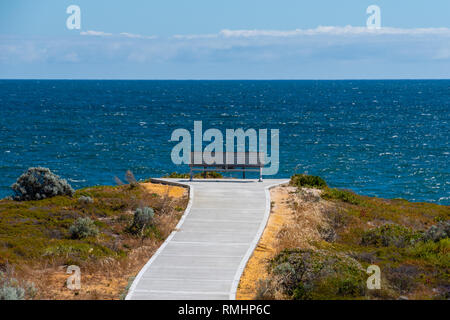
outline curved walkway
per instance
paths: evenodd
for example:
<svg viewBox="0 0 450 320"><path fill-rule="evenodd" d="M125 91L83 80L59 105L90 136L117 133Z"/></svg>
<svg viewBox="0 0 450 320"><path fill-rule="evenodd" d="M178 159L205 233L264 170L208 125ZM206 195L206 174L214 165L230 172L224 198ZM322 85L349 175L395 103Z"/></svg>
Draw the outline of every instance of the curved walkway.
<svg viewBox="0 0 450 320"><path fill-rule="evenodd" d="M190 200L187 208L177 227L139 273L131 286L126 299L136 300L143 299L168 299L172 300L193 299L235 299L236 292L240 277L265 228L270 212L270 197L269 188L288 181L267 179L263 182L252 180L219 179L213 180L195 180L191 182L185 179L157 179L169 183L182 184L190 186Z"/></svg>

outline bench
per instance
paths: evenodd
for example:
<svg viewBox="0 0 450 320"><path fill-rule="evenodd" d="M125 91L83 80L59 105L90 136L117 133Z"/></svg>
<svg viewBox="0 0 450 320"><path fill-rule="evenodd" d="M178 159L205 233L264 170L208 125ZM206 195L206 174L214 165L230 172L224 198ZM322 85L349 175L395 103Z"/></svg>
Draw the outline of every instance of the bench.
<svg viewBox="0 0 450 320"><path fill-rule="evenodd" d="M192 181L194 171L206 172L210 171L229 172L243 172L243 179L245 179L245 172L259 172L259 181L262 182L262 170L264 166L264 154L256 152L231 152L233 153L222 152L218 153L212 152L211 155L217 161L204 161L203 152L191 152L190 163L189 165L190 169L190 181Z"/></svg>

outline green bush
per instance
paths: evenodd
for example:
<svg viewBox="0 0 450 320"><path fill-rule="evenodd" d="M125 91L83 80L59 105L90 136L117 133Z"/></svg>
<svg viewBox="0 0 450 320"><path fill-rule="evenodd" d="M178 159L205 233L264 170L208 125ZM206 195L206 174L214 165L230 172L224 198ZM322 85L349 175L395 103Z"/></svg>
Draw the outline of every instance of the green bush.
<svg viewBox="0 0 450 320"><path fill-rule="evenodd" d="M130 232L134 234L139 234L143 235L144 230L148 227L152 225L155 213L153 209L148 207L143 207L145 208L140 208L136 209L134 215L133 222L129 229Z"/></svg>
<svg viewBox="0 0 450 320"><path fill-rule="evenodd" d="M205 173L198 173L193 176L196 178L205 178L206 175L207 180L208 179L213 178L219 179L224 177L223 176L221 173L213 171L207 171L205 175Z"/></svg>
<svg viewBox="0 0 450 320"><path fill-rule="evenodd" d="M408 253L414 257L422 259L432 264L445 267L446 269L450 264L450 238L444 238L437 242L431 241L431 240L424 242L421 241L417 243L412 247L408 249Z"/></svg>
<svg viewBox="0 0 450 320"><path fill-rule="evenodd" d="M72 239L82 239L90 236L94 236L98 235L99 232L93 221L89 218L88 217L86 218L78 218L74 223L69 229L69 232Z"/></svg>
<svg viewBox="0 0 450 320"><path fill-rule="evenodd" d="M430 227L426 232L424 236L425 241L426 240L431 240L435 242L437 242L441 240L442 239L449 238L450 236L450 222L448 221L442 221L437 224Z"/></svg>
<svg viewBox="0 0 450 320"><path fill-rule="evenodd" d="M326 188L324 192L322 194L322 198L324 199L331 200L329 199L339 200L348 203L356 205L360 204L361 202L355 193L346 190L342 190L334 188Z"/></svg>
<svg viewBox="0 0 450 320"><path fill-rule="evenodd" d="M23 288L19 287L13 287L5 285L2 287L0 287L0 300L24 300L25 296L25 291Z"/></svg>
<svg viewBox="0 0 450 320"><path fill-rule="evenodd" d="M323 250L295 249L281 251L270 263L269 271L276 276L276 281L279 285L282 292L293 299L303 300L312 299L325 299L363 296L365 293L365 283L366 275L360 264L355 260L344 254L339 254Z"/></svg>
<svg viewBox="0 0 450 320"><path fill-rule="evenodd" d="M17 179L16 183L11 186L14 192L13 199L17 201L39 200L60 195L73 196L74 191L67 181L61 178L50 171L50 169L41 167L30 168Z"/></svg>
<svg viewBox="0 0 450 320"><path fill-rule="evenodd" d="M362 234L361 244L365 246L371 246L386 247L393 246L401 248L412 245L421 239L421 234L403 226L395 224L385 224L385 225L365 231L363 235Z"/></svg>
<svg viewBox="0 0 450 320"><path fill-rule="evenodd" d="M291 185L298 187L302 187L317 188L322 189L328 186L327 185L325 181L325 180L320 177L316 176L309 175L303 174L296 174L291 177L290 184Z"/></svg>
<svg viewBox="0 0 450 320"><path fill-rule="evenodd" d="M91 204L95 201L89 196L85 196L83 195L78 198L78 203L85 205L90 204Z"/></svg>
<svg viewBox="0 0 450 320"><path fill-rule="evenodd" d="M36 295L37 291L35 287L34 283L28 282L20 282L15 278L8 276L4 272L0 272L0 300L25 300L28 296L28 298L32 298Z"/></svg>
<svg viewBox="0 0 450 320"><path fill-rule="evenodd" d="M190 174L188 173L182 173L172 172L171 174L167 175L166 175L162 178L171 178L186 179L190 178ZM206 173L206 178L217 178L215 179L223 178L223 176L221 173L213 171L209 171L207 172ZM204 178L204 173L196 173L195 175L194 173L194 178Z"/></svg>
<svg viewBox="0 0 450 320"><path fill-rule="evenodd" d="M256 293L254 299L257 300L275 300L275 289L274 285L271 280L265 279L259 279L256 286Z"/></svg>
<svg viewBox="0 0 450 320"><path fill-rule="evenodd" d="M168 175L163 176L163 178L172 178L185 179L190 178L190 175L187 173L183 173L185 174L181 173L173 172Z"/></svg>

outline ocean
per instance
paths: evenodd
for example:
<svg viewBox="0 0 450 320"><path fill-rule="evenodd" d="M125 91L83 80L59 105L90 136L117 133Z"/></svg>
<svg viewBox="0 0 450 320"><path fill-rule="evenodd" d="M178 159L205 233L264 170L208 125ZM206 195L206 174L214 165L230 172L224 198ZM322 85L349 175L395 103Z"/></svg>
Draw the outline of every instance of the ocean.
<svg viewBox="0 0 450 320"><path fill-rule="evenodd" d="M10 185L30 166L45 166L64 178L76 189L92 185L112 185L114 176L122 178L126 170L132 170L137 178L158 177L174 171L188 172L188 165L177 166L172 163L170 155L175 143L170 141L172 131L178 128L193 130L194 121L202 121L204 130L209 128L228 129L280 129L280 170L273 178L287 178L296 172L322 176L332 187L349 189L364 195L432 202L450 205L450 80L340 81L115 81L27 80L0 80L0 197L11 194Z"/></svg>

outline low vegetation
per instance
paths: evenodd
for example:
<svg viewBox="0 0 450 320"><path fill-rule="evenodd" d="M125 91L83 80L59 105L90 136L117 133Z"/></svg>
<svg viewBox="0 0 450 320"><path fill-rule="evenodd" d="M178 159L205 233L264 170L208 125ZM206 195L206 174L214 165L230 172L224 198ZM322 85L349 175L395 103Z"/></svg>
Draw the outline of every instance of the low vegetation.
<svg viewBox="0 0 450 320"><path fill-rule="evenodd" d="M0 200L0 271L5 275L6 270L13 268L15 272L14 279L20 279L18 283L33 282L37 292L33 298L27 290L15 289L24 286L16 286L16 281L4 279L0 282L1 292L11 297L15 294L17 298L56 299L117 299L127 284L127 279L135 275L174 228L188 202L187 192L182 188L156 185L149 183L132 183L118 186L99 186L85 188L66 195L47 196L37 200L17 201L9 199ZM83 282L81 291L69 291L64 285L68 276L64 273L68 265L76 265L81 268ZM175 189L180 194L179 198L172 196Z"/></svg>
<svg viewBox="0 0 450 320"><path fill-rule="evenodd" d="M128 230L133 234L139 234L140 236L144 236L144 232L150 228L153 225L155 213L153 209L148 207L143 207L145 208L137 208L135 211L133 219L133 223L131 225Z"/></svg>
<svg viewBox="0 0 450 320"><path fill-rule="evenodd" d="M71 239L83 239L89 237L93 237L97 236L99 232L93 221L88 217L84 218L79 218L70 226L69 231L69 232Z"/></svg>
<svg viewBox="0 0 450 320"><path fill-rule="evenodd" d="M428 203L415 203L400 199L389 200L358 195L350 191L329 188L323 180L316 177L295 174L290 181L291 189L286 206L289 211L289 219L279 230L273 241L274 253L271 259L266 262L268 277L260 280L255 292L255 298L263 299L450 299L450 207ZM381 289L369 290L366 285L367 277L366 270L369 265L378 265L381 271ZM275 203L275 209L283 204Z"/></svg>
<svg viewBox="0 0 450 320"><path fill-rule="evenodd" d="M12 197L13 199L18 201L37 200L48 198L60 195L73 196L74 191L67 181L56 175L47 168L39 167L29 168L29 169L17 179L17 180L11 187L14 193Z"/></svg>
<svg viewBox="0 0 450 320"><path fill-rule="evenodd" d="M321 178L322 177L303 174L296 174L292 176L290 180L290 184L299 188L305 187L322 189L327 187L326 181Z"/></svg>
<svg viewBox="0 0 450 320"><path fill-rule="evenodd" d="M194 174L193 178L200 179L204 178L207 179L219 179L224 177L221 173L213 171L208 171L206 172L202 172ZM191 174L187 173L182 173L172 172L171 174L163 176L165 177L163 178L172 178L185 179L189 179Z"/></svg>
<svg viewBox="0 0 450 320"><path fill-rule="evenodd" d="M35 298L37 291L34 283L25 281L20 281L16 279L14 274L14 270L7 267L5 271L0 271L0 300L24 300L27 298Z"/></svg>

